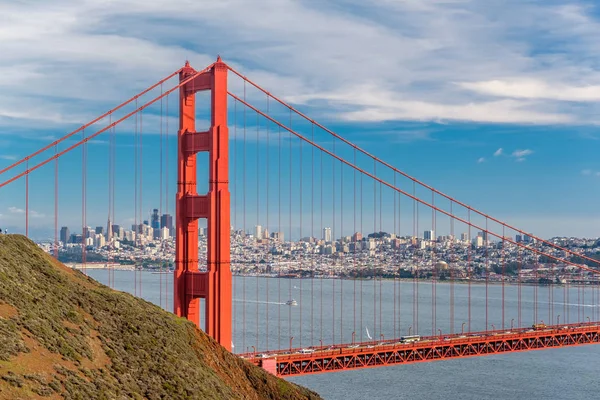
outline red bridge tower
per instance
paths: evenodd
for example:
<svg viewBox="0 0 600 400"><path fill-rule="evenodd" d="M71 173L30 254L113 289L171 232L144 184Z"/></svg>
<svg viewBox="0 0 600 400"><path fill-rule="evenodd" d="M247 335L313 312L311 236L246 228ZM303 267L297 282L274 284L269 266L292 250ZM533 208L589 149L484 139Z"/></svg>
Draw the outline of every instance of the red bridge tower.
<svg viewBox="0 0 600 400"><path fill-rule="evenodd" d="M232 305L230 258L230 195L228 187L228 161L227 92L227 66L219 57L210 69L191 80L180 88L179 128L178 135L178 173L176 203L176 251L174 281L174 314L188 318L199 326L200 320L200 298L205 298L205 332L231 351ZM211 90L211 128L205 132L195 132L195 96L197 91ZM197 195L197 175L196 152L209 152L209 189L207 195ZM198 272L198 218L207 218L207 272ZM179 74L180 82L197 72L187 63Z"/></svg>

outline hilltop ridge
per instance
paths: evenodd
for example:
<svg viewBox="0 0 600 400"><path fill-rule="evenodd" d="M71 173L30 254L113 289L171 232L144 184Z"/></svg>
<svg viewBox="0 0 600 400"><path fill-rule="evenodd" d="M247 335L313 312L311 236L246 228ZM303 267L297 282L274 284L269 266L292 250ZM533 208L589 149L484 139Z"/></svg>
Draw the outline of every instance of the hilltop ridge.
<svg viewBox="0 0 600 400"><path fill-rule="evenodd" d="M91 399L320 399L316 393L273 376L230 353L188 321L177 317L148 302L125 293L115 291L74 270L67 268L42 251L35 243L20 235L0 235L0 399L52 398Z"/></svg>

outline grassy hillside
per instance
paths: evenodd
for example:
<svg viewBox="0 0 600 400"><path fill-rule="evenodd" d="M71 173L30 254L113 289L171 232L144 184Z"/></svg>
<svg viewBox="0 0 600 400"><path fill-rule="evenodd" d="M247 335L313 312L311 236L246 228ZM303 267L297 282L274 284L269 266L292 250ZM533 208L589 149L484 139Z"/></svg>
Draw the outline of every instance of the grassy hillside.
<svg viewBox="0 0 600 400"><path fill-rule="evenodd" d="M34 243L20 235L0 235L0 399L41 398L102 399L319 399L318 394L272 376L228 352L186 320L177 317L145 301L106 287L80 273L67 268L40 250Z"/></svg>

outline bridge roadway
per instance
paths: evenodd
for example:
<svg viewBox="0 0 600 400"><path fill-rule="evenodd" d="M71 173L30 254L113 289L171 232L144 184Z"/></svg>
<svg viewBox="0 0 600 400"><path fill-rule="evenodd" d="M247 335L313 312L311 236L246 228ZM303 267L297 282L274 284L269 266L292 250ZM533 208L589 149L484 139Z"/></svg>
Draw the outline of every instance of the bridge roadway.
<svg viewBox="0 0 600 400"><path fill-rule="evenodd" d="M535 328L519 328L481 332L423 337L408 337L392 340L351 343L332 346L319 346L301 349L300 348L260 353L245 353L240 356L276 375L282 377L394 365L495 354L591 344L600 342L600 322L590 322L589 323L567 324L548 326L542 325Z"/></svg>

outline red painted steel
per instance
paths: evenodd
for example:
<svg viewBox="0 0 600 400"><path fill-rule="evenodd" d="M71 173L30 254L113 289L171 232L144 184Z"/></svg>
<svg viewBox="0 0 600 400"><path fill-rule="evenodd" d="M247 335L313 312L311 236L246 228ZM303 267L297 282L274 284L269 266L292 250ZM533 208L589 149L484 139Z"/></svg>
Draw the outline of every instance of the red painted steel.
<svg viewBox="0 0 600 400"><path fill-rule="evenodd" d="M365 342L358 344L345 344L332 347L317 347L313 349L292 349L284 354L271 353L263 354L249 353L241 356L251 362L264 368L272 373L275 363L275 375L283 377L376 367L488 355L600 343L600 325L595 323L549 326L539 331L531 328L506 331L491 331L468 334L468 336L459 334L441 336L422 337L420 341L411 343L401 343L399 339L382 342Z"/></svg>
<svg viewBox="0 0 600 400"><path fill-rule="evenodd" d="M200 298L205 298L205 331L227 349L231 351L232 305L230 258L230 199L228 173L227 80L228 67L219 59L207 72L198 75L180 87L180 125L178 133L178 175L176 205L176 269L174 273L174 314L185 317L199 325L200 321ZM195 96L197 91L211 90L211 126L208 132L195 132ZM196 188L197 178L196 153L206 150L209 154L209 190L206 196L199 196ZM200 272L198 266L198 218L207 218L207 272ZM196 74L195 70L187 63L180 73L181 82Z"/></svg>

